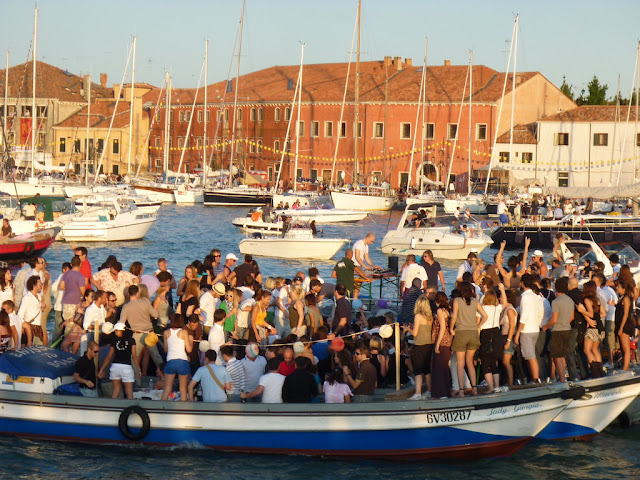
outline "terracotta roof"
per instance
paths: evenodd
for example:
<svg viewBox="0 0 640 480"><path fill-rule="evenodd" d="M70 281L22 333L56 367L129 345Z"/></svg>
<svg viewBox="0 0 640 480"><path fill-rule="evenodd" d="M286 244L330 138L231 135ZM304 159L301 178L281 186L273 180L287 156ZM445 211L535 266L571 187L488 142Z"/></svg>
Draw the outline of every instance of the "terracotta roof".
<svg viewBox="0 0 640 480"><path fill-rule="evenodd" d="M513 144L537 144L536 134L537 128L537 123L531 123L526 125L516 125L513 129ZM502 144L506 144L510 143L510 132L508 131L498 137L496 143Z"/></svg>
<svg viewBox="0 0 640 480"><path fill-rule="evenodd" d="M613 122L617 121L621 122L625 122L628 114L629 106L625 105L619 107L618 116L616 117L616 105L585 105L573 109L567 110L562 112L539 120L541 122ZM635 119L636 106L631 106L630 119Z"/></svg>
<svg viewBox="0 0 640 480"><path fill-rule="evenodd" d="M385 67L383 60L360 63L360 92L361 102L385 102L385 90L389 91L387 101L414 103L418 102L422 70L422 66L408 66L399 71L393 66ZM271 67L241 76L239 81L240 89L238 93L240 103L255 102L269 102L288 103L292 100L299 69L299 65ZM348 67L347 63L305 65L303 71L303 86L302 101L342 103ZM466 65L454 66L427 66L427 101L433 103L459 103L462 99L468 69ZM473 67L473 101L479 103L492 103L500 100L505 75L486 66L478 65ZM234 91L227 93L227 80L208 85L208 102L217 104L223 97L228 104L233 101ZM192 104L195 93L195 89L173 89L172 104ZM346 100L351 103L355 96L355 65L352 63ZM521 84L535 76L539 72L525 72L517 74ZM198 92L198 103L204 103L204 92L202 88ZM506 93L511 91L512 84L510 79L507 85ZM464 99L468 101L469 91L467 86ZM236 81L234 77L231 81L234 89Z"/></svg>
<svg viewBox="0 0 640 480"><path fill-rule="evenodd" d="M43 62L36 61L36 98L42 98L57 99L61 101L76 102L86 101L81 93L84 81L82 77ZM9 68L9 97L32 98L32 62L27 62L22 64ZM102 87L98 84L92 82L91 94L93 98L108 98L114 96L111 89ZM0 92L4 92L5 86L5 70L0 70Z"/></svg>
<svg viewBox="0 0 640 480"><path fill-rule="evenodd" d="M115 109L116 100L100 100L91 103L90 122L90 128L101 128L108 129ZM56 125L56 127L71 128L86 128L87 120L87 108L86 106L73 115ZM120 100L118 103L117 113L114 120L113 128L121 128L128 127L130 116L130 107L128 102Z"/></svg>

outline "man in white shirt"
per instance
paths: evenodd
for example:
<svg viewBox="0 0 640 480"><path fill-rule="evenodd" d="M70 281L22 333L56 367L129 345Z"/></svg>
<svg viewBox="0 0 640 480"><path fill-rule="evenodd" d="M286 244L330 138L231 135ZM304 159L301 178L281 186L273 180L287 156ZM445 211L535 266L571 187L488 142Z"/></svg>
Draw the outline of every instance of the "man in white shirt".
<svg viewBox="0 0 640 480"><path fill-rule="evenodd" d="M248 393L241 393L241 397L245 399L249 399L262 395L261 399L262 403L283 403L282 396L282 389L286 377L278 373L280 363L280 359L277 357L272 357L267 363L268 372L260 377L258 387L254 390Z"/></svg>
<svg viewBox="0 0 640 480"><path fill-rule="evenodd" d="M606 285L606 281L605 276L601 273L597 273L593 276L593 280L596 284L597 288L597 293L601 303L605 309L606 313L605 322L605 345L609 355L609 360L607 366L611 366L616 339L615 330L615 315L616 305L619 299L617 294L614 289Z"/></svg>
<svg viewBox="0 0 640 480"><path fill-rule="evenodd" d="M354 256L353 260L355 265L364 269L374 269L379 267L372 262L369 256L369 246L375 242L376 236L372 233L368 233L365 238L357 241L353 246Z"/></svg>
<svg viewBox="0 0 640 480"><path fill-rule="evenodd" d="M32 346L33 341L33 337L30 324L25 323L22 318L15 313L15 306L12 300L7 300L2 303L2 309L9 315L11 331L13 342L13 348L18 351L22 346L22 337L23 333L27 335L26 347Z"/></svg>
<svg viewBox="0 0 640 480"><path fill-rule="evenodd" d="M402 270L400 280L400 295L404 297L405 290L411 286L415 278L419 278L422 282L422 290L426 290L427 284L427 274L425 269L420 264L416 263L415 256L416 255L410 254L406 256L406 262L404 267Z"/></svg>
<svg viewBox="0 0 640 480"><path fill-rule="evenodd" d="M517 345L521 345L521 349L523 357L528 363L532 382L539 383L539 364L536 355L535 347L540 333L540 327L544 317L544 312L543 297L535 294L532 290L534 284L534 280L532 274L523 274L521 278L521 285L524 291L521 297L520 308L520 323L513 342Z"/></svg>
<svg viewBox="0 0 640 480"><path fill-rule="evenodd" d="M204 316L204 328L205 334L208 334L214 323L214 316L215 310L219 308L221 302L220 298L225 295L225 286L221 283L216 283L211 290L205 291L201 296L199 302L200 302L201 316Z"/></svg>
<svg viewBox="0 0 640 480"><path fill-rule="evenodd" d="M462 277L465 272L473 273L475 262L477 258L477 253L473 252L470 252L467 257L466 261L461 264L458 269L457 274L457 281L462 281Z"/></svg>
<svg viewBox="0 0 640 480"><path fill-rule="evenodd" d="M83 322L83 329L88 332L82 335L81 340L80 355L84 355L87 349L88 341L96 339L95 338L94 328L95 330L97 322L99 330L106 320L106 311L105 306L107 302L107 292L102 290L97 290L94 296L94 301L85 311Z"/></svg>
<svg viewBox="0 0 640 480"><path fill-rule="evenodd" d="M26 286L28 293L23 297L18 314L26 323L30 324L34 338L38 338L44 347L48 345L47 331L41 327L41 314L44 309L44 305L41 299L40 294L43 288L43 284L39 276L34 275L27 278Z"/></svg>
<svg viewBox="0 0 640 480"><path fill-rule="evenodd" d="M40 279L43 284L45 279L44 272L46 265L46 261L41 257L37 257L33 266L30 270L28 270L26 275L27 281L31 276L36 276ZM27 294L29 290L26 281L25 283L23 291L23 297Z"/></svg>

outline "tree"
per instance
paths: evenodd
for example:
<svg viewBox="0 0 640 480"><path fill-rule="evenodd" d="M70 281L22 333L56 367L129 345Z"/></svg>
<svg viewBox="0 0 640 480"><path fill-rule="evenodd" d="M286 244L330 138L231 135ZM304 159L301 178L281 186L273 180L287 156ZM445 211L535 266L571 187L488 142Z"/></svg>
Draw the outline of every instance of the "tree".
<svg viewBox="0 0 640 480"><path fill-rule="evenodd" d="M608 88L606 84L602 85L595 74L593 78L587 85L588 94L586 100L586 104L591 105L603 105L607 104L606 95Z"/></svg>
<svg viewBox="0 0 640 480"><path fill-rule="evenodd" d="M563 82L560 88L561 92L564 94L573 101L575 101L573 89L573 86L570 86L566 81L566 76L563 75Z"/></svg>

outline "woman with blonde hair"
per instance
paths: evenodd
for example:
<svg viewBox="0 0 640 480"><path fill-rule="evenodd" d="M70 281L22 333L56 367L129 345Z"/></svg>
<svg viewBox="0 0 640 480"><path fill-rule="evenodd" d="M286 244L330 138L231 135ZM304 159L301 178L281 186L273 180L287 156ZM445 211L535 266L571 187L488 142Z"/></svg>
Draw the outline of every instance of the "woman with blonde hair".
<svg viewBox="0 0 640 480"><path fill-rule="evenodd" d="M429 300L426 295L422 294L416 301L414 308L414 320L413 327L407 326L404 327L405 331L410 331L414 338L414 344L411 355L415 384L415 394L408 399L413 400L421 400L430 395L428 392L431 386L431 362L433 350L432 332L433 318ZM422 392L423 377L425 378L427 386L427 391L424 398Z"/></svg>
<svg viewBox="0 0 640 480"><path fill-rule="evenodd" d="M371 356L370 360L371 364L375 366L378 374L378 387L381 387L387 384L388 362L388 357L383 353L384 343L381 337L375 335L370 339L369 346Z"/></svg>
<svg viewBox="0 0 640 480"><path fill-rule="evenodd" d="M307 327L304 323L305 316L304 313L304 304L303 300L304 296L304 291L300 285L297 285L290 287L289 296L291 300L291 304L288 309L289 317L289 323L291 331L299 337L306 334Z"/></svg>

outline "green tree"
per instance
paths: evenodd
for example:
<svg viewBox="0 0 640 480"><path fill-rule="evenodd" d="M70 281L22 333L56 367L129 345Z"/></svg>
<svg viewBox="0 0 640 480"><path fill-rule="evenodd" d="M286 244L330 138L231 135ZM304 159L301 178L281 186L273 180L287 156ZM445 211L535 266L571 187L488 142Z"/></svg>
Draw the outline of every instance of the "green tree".
<svg viewBox="0 0 640 480"><path fill-rule="evenodd" d="M606 95L608 88L607 84L601 84L598 79L595 74L593 78L587 85L588 94L586 98L586 105L603 105L607 104Z"/></svg>
<svg viewBox="0 0 640 480"><path fill-rule="evenodd" d="M566 80L566 76L563 75L563 80L562 84L560 88L561 92L564 94L573 101L575 101L573 89L573 87L568 84Z"/></svg>

